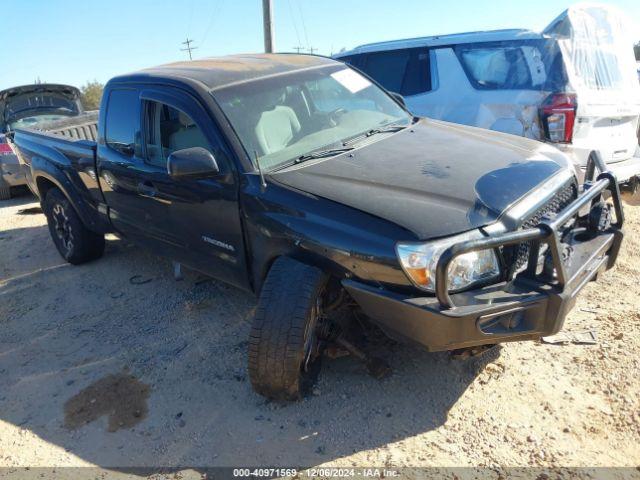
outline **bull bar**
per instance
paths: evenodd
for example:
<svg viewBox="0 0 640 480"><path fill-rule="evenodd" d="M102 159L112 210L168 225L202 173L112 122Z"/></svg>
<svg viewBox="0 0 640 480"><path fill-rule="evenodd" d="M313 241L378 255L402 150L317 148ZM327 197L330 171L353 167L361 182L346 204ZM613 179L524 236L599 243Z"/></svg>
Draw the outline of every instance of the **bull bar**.
<svg viewBox="0 0 640 480"><path fill-rule="evenodd" d="M598 152L593 152L589 160L589 173L582 192L576 199L553 217L544 219L535 227L455 244L443 252L436 267L436 296L427 296L370 285L355 279L343 279L342 284L366 315L391 337L416 343L432 351L438 351L511 341L533 340L559 331L578 294L587 283L598 278L599 274L614 265L623 239L622 227L624 220L619 188L614 174L608 171ZM530 242L526 266L512 279L459 292L449 292L447 272L450 264L458 256L468 252L520 244ZM592 224L587 228L564 225L588 207L590 216L607 190L612 198L616 217L615 222L592 231ZM546 272L538 273L540 246L548 244L552 265L551 276ZM574 261L564 265L561 248L563 235L571 235ZM596 167L600 172L594 181Z"/></svg>
<svg viewBox="0 0 640 480"><path fill-rule="evenodd" d="M478 250L491 249L519 244L523 242L532 242L532 246L529 250L526 270L522 275L535 280L538 276L537 271L537 263L541 245L546 243L551 253L557 278L556 286L562 290L567 282L567 274L560 247L559 229L571 219L588 204L593 201L606 190L611 194L617 221L610 226L616 230L621 230L624 222L624 215L622 207L619 187L615 175L608 170L599 152L593 151L590 156L587 167L583 193L574 201L563 210L552 220L544 220L536 227L475 240L470 240L453 245L443 252L437 264L436 273L436 296L442 308L447 309L455 307L449 292L448 271L450 264L457 256ZM611 255L610 267L615 260L616 255ZM594 183L596 167L600 173ZM619 249L620 242L615 242L616 250Z"/></svg>

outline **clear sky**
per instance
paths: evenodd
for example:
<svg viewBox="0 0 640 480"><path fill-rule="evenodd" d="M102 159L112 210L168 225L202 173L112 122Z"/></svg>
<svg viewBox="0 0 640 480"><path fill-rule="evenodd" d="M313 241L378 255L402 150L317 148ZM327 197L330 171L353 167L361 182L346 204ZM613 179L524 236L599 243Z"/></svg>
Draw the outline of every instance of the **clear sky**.
<svg viewBox="0 0 640 480"><path fill-rule="evenodd" d="M187 58L187 52L180 51L181 43L188 37L194 40L194 58L245 52L258 52L263 50L261 0L1 0L2 18L0 29L0 89L34 82L38 77L44 82L66 83L80 86L90 79L105 82L114 75ZM274 0L275 43L277 51L292 51L297 46L317 49L315 53L328 54L364 43L392 39L500 28L528 28L540 30L572 2L560 0L452 0L448 1L410 0ZM640 26L640 0L612 0L603 3L614 4L626 12L636 24Z"/></svg>

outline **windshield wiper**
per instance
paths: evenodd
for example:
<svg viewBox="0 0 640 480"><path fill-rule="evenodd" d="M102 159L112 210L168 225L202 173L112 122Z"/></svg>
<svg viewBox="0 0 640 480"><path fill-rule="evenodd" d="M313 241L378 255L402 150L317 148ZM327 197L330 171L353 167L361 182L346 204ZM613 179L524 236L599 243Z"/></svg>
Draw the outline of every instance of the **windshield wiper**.
<svg viewBox="0 0 640 480"><path fill-rule="evenodd" d="M386 133L399 131L405 129L409 125L401 125L394 124L372 129L362 134L343 142L343 145L346 146L351 145L359 141L380 133Z"/></svg>
<svg viewBox="0 0 640 480"><path fill-rule="evenodd" d="M303 162L308 160L321 158L325 158L337 155L343 153L347 152L354 149L354 147L347 147L345 148L340 148L330 149L318 151L303 155L295 159L294 162L295 164Z"/></svg>
<svg viewBox="0 0 640 480"><path fill-rule="evenodd" d="M354 147L346 147L344 148L339 148L322 150L303 155L296 158L293 161L287 162L271 170L271 174L272 173L285 169L289 167L303 162L309 160L322 158L326 158L350 151L354 149Z"/></svg>

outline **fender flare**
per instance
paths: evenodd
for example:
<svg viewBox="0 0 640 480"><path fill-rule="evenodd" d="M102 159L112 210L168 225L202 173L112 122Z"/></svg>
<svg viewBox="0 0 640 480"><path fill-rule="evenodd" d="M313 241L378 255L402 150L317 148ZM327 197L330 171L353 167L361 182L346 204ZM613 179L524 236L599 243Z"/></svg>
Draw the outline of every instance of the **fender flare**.
<svg viewBox="0 0 640 480"><path fill-rule="evenodd" d="M252 266L251 279L254 294L259 295L265 280L272 266L278 258L285 257L289 258L301 264L318 268L330 276L336 278L347 278L349 274L347 270L319 253L311 250L307 250L294 244L290 244L280 249L271 251L268 256L258 259L254 259Z"/></svg>
<svg viewBox="0 0 640 480"><path fill-rule="evenodd" d="M33 182L37 190L41 205L44 205L46 191L41 191L41 178L51 183L54 187L59 189L68 200L86 227L96 233L105 233L110 230L100 220L96 214L96 210L89 205L87 201L83 199L67 176L64 174L63 170L50 162L35 155L32 159L31 168Z"/></svg>

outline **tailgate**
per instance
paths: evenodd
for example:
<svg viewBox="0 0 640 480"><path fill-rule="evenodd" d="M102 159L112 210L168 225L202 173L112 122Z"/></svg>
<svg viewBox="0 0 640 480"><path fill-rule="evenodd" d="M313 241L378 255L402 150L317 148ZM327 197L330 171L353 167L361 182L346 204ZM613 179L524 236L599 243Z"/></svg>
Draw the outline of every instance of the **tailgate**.
<svg viewBox="0 0 640 480"><path fill-rule="evenodd" d="M574 130L573 145L579 148L589 150L596 149L600 150L606 163L614 163L626 160L634 156L638 146L638 139L637 134L640 115L639 109L624 103L621 97L607 104L599 104L594 102L591 96L591 103L582 101L582 97L578 96L577 120Z"/></svg>

